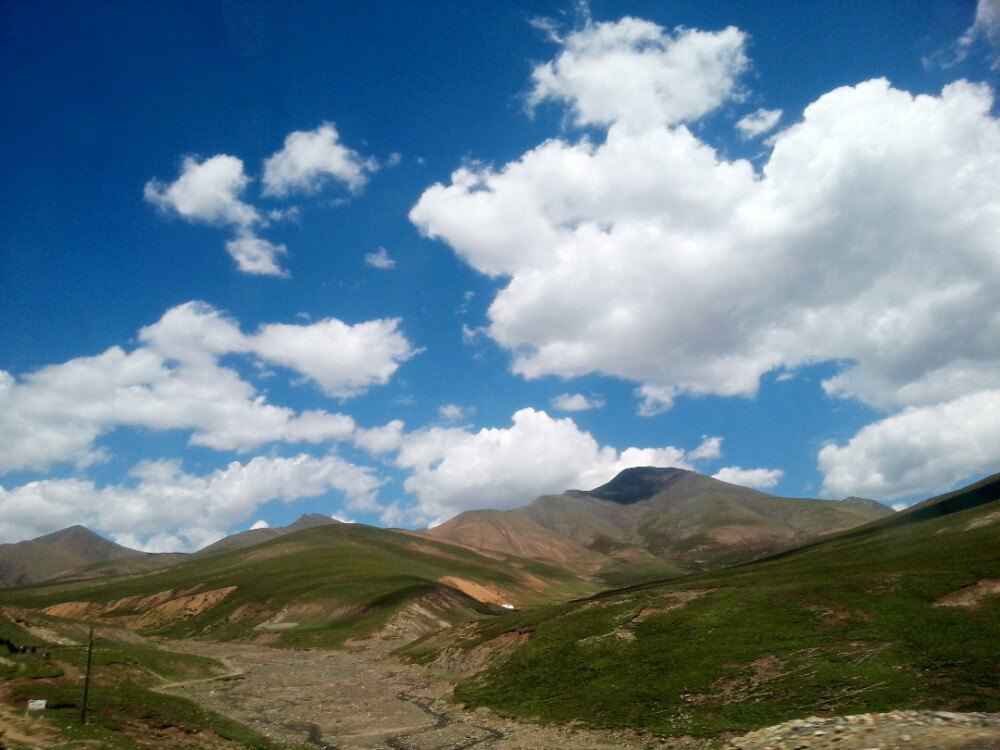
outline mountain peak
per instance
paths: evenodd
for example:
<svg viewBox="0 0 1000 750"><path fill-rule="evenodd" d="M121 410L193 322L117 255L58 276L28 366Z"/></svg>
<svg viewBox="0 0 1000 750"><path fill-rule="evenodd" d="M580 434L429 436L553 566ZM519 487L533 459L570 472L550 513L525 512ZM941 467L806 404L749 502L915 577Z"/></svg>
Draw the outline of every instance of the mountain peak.
<svg viewBox="0 0 1000 750"><path fill-rule="evenodd" d="M64 541L74 541L101 542L111 545L115 544L83 525L76 524L44 535L36 538L30 541L45 543Z"/></svg>
<svg viewBox="0 0 1000 750"><path fill-rule="evenodd" d="M582 494L621 504L631 504L645 500L663 491L686 476L697 476L696 472L680 468L642 467L636 467L623 470L609 482Z"/></svg>
<svg viewBox="0 0 1000 750"><path fill-rule="evenodd" d="M873 499L855 496L844 497L842 502L874 510L892 510L888 506L878 501Z"/></svg>
<svg viewBox="0 0 1000 750"><path fill-rule="evenodd" d="M326 515L318 513L309 513L301 516L294 522L285 528L289 531L296 531L321 526L329 525L339 523L336 520Z"/></svg>

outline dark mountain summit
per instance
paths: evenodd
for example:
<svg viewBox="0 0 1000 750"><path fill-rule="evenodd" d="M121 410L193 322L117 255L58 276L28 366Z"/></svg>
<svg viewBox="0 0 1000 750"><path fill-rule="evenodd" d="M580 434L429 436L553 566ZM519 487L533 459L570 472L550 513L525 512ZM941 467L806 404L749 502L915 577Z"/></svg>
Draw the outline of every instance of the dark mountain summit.
<svg viewBox="0 0 1000 750"><path fill-rule="evenodd" d="M604 500L626 505L649 499L655 495L668 490L672 486L689 475L700 476L695 472L677 468L637 467L623 470L609 482L595 489L581 493Z"/></svg>

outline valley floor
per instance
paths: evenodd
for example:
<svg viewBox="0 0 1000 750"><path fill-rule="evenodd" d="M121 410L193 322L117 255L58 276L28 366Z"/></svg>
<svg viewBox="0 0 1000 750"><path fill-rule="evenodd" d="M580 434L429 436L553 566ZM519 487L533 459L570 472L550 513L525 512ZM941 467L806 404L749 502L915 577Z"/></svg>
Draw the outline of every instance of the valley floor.
<svg viewBox="0 0 1000 750"><path fill-rule="evenodd" d="M480 748L495 750L710 750L718 747L745 750L839 749L846 750L997 750L1000 746L1000 714L952 714L928 712L904 712L794 721L724 742L682 738L667 740L627 731L604 731L575 726L548 726L500 717L484 709L468 711L445 699L451 686L443 674L419 665L404 664L378 650L328 651L295 651L251 645L187 641L166 643L169 648L220 660L230 668L228 676L176 684L162 688L200 703L206 708L242 722L278 742L330 750L472 750Z"/></svg>
<svg viewBox="0 0 1000 750"><path fill-rule="evenodd" d="M695 740L666 741L626 731L602 731L570 726L543 726L501 718L483 709L467 711L444 699L451 686L444 676L425 667L402 663L378 650L298 651L243 644L186 641L164 643L168 648L218 659L230 667L230 674L221 678L172 684L160 689L194 700L206 708L246 724L275 741L327 749L462 750L485 748L496 750L608 750L614 749L701 750L719 746Z"/></svg>

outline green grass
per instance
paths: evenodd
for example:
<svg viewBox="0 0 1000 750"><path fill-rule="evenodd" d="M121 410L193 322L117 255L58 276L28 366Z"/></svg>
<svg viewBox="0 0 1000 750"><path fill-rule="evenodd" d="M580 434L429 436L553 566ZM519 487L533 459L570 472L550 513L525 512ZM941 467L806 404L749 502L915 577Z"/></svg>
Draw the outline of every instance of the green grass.
<svg viewBox="0 0 1000 750"><path fill-rule="evenodd" d="M444 591L453 603L438 613L446 619L473 619L491 610L439 583L443 576L455 576L509 592L520 604L531 604L556 597L567 598L594 590L568 572L542 563L512 558L497 560L463 548L407 534L360 525L336 525L308 529L247 549L213 556L144 575L82 581L0 592L0 602L36 610L67 601L112 602L128 597L144 597L164 591L182 592L198 584L201 592L233 586L235 590L211 608L195 616L155 625L146 631L174 637L208 637L225 640L261 637L259 626L287 606L295 606L295 614L286 619L296 625L268 633L274 645L302 647L339 647L349 638L363 638L378 628L393 614L417 598ZM119 607L117 615L139 614L144 606ZM547 581L546 591L537 591L530 583L529 577Z"/></svg>
<svg viewBox="0 0 1000 750"><path fill-rule="evenodd" d="M88 740L110 750L128 750L150 746L145 740L158 737L164 747L172 747L175 734L196 743L199 736L216 735L255 750L277 750L281 747L241 724L205 710L190 701L156 692L154 688L165 680L197 679L221 674L224 665L205 657L173 652L148 644L117 640L112 633L98 631L92 658L92 680L88 706L88 725L79 725L86 651L84 627L32 615L31 622L54 631L59 637L80 639L77 645L59 644L36 636L7 616L0 614L0 635L18 647L34 647L34 651L9 653L7 648L0 648L0 691L4 701L21 707L30 699L45 699L49 706L40 716L54 727L62 740Z"/></svg>
<svg viewBox="0 0 1000 750"><path fill-rule="evenodd" d="M277 750L282 747L242 724L205 710L188 700L150 691L140 684L127 680L108 683L94 683L88 699L88 721L86 725L79 724L82 695L79 684L43 683L16 686L11 693L11 699L19 704L31 698L47 700L50 708L44 712L44 718L55 726L63 739L100 741L100 747L110 750L130 750L149 747L148 739L158 736L164 748L173 746L171 738L177 735L187 735L192 744L198 736L210 733L237 743L241 746L255 750Z"/></svg>
<svg viewBox="0 0 1000 750"><path fill-rule="evenodd" d="M984 602L976 609L932 606L939 596L986 578L1000 578L1000 505L1000 501L940 518L905 524L877 522L867 533L853 533L774 559L705 574L609 592L584 601L509 615L482 626L463 646L468 649L511 630L531 631L532 638L503 662L458 686L455 696L463 701L545 721L583 720L601 726L638 728L660 733L711 736L730 731L746 731L804 715L912 708L997 711L1000 706L1000 597ZM706 592L683 606L661 612L686 589Z"/></svg>

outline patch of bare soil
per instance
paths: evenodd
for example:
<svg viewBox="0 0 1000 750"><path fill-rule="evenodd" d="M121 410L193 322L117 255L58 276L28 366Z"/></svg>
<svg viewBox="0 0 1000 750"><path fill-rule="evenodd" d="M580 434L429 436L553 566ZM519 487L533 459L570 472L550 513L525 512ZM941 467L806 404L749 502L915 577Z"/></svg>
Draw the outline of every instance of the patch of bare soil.
<svg viewBox="0 0 1000 750"><path fill-rule="evenodd" d="M690 694L683 696L684 701L690 705L721 704L746 701L755 698L759 700L768 693L767 684L786 675L784 662L772 654L767 654L748 665L737 674L715 680L711 686L714 692L705 694Z"/></svg>
<svg viewBox="0 0 1000 750"><path fill-rule="evenodd" d="M731 750L996 750L1000 747L1000 714L967 714L925 711L896 711L885 713L796 720L746 734L729 742Z"/></svg>
<svg viewBox="0 0 1000 750"><path fill-rule="evenodd" d="M234 670L221 678L174 684L162 689L195 700L207 708L247 724L276 741L304 744L308 747L347 750L471 750L481 748L505 750L704 750L712 744L690 739L663 740L633 732L601 731L572 726L543 726L502 718L482 709L468 711L446 700L452 686L443 670L402 663L372 650L336 651L309 651L272 649L256 645L184 641L165 644L171 648L221 659Z"/></svg>
<svg viewBox="0 0 1000 750"><path fill-rule="evenodd" d="M510 597L498 588L453 576L445 576L439 579L440 583L450 586L481 602L499 605L510 603Z"/></svg>
<svg viewBox="0 0 1000 750"><path fill-rule="evenodd" d="M678 610L690 602L710 592L714 589L689 589L667 592L654 603L648 604L629 618L629 622L634 623L641 622L651 616Z"/></svg>
<svg viewBox="0 0 1000 750"><path fill-rule="evenodd" d="M143 597L139 596L127 597L105 603L78 601L60 603L41 610L43 614L68 619L86 619L138 629L162 625L196 616L211 608L235 590L235 585L201 592L190 589L180 592L168 590Z"/></svg>
<svg viewBox="0 0 1000 750"><path fill-rule="evenodd" d="M981 604L987 597L1000 596L1000 579L983 579L973 585L956 590L940 598L934 602L935 606L946 606L974 608Z"/></svg>
<svg viewBox="0 0 1000 750"><path fill-rule="evenodd" d="M8 705L0 703L0 748L15 750L19 750L23 748L58 747L56 743L58 739L56 731L41 719L35 716L27 716L24 712ZM79 748L91 747L96 748L97 744L77 744Z"/></svg>

